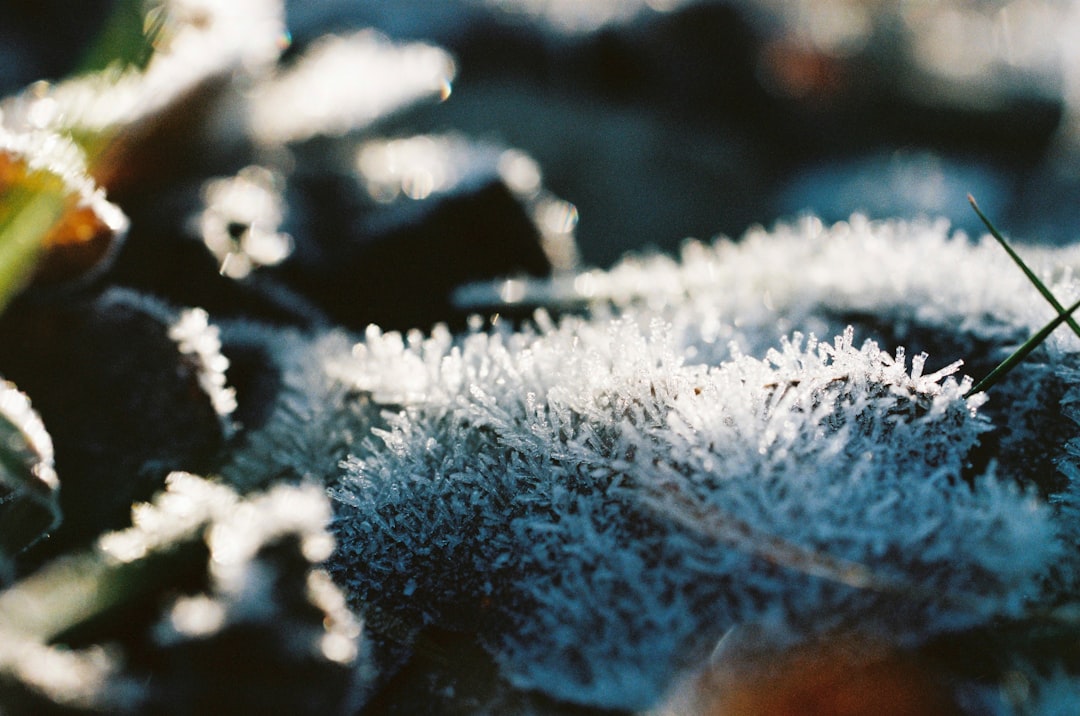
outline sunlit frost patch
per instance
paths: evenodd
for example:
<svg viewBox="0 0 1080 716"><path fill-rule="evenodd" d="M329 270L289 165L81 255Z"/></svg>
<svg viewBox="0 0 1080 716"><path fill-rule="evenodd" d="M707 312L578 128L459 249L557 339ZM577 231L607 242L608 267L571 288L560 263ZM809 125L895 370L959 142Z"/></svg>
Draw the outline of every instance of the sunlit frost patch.
<svg viewBox="0 0 1080 716"><path fill-rule="evenodd" d="M314 44L296 64L260 86L252 98L250 122L253 135L265 144L299 141L318 135L338 135L361 128L423 98L445 99L450 94L450 83L456 72L452 58L442 49L419 43L396 44L372 31L363 31L341 37L329 36Z"/></svg>
<svg viewBox="0 0 1080 716"><path fill-rule="evenodd" d="M155 52L145 71L127 70L81 76L52 86L44 82L36 83L27 92L5 99L1 104L5 126L21 129L74 130L77 134L96 133L116 129L152 116L211 78L222 76L234 70L262 71L273 64L287 45L283 4L274 0L168 0L158 4L153 17L162 26L155 38Z"/></svg>
<svg viewBox="0 0 1080 716"><path fill-rule="evenodd" d="M350 398L350 387L335 377L332 365L348 356L349 344L344 334L334 332L312 339L297 332L278 330L242 322L222 326L226 352L234 357L234 364L244 364L243 369L267 375L274 386L264 395L253 389L247 395L248 400L259 404L260 415L257 424L251 416L251 408L241 403L240 429L234 450L221 472L231 485L244 492L267 487L277 481L293 482L310 481L329 483L336 479L336 464L348 454L350 444L358 440L370 421L363 405Z"/></svg>
<svg viewBox="0 0 1080 716"><path fill-rule="evenodd" d="M634 709L650 706L733 625L748 625L779 644L827 634L860 633L902 649L1008 617L1022 620L1072 591L1080 570L1072 554L1075 489L1060 489L1080 473L1067 417L1074 412L1075 338L1061 332L988 395L972 393L968 359L985 361L1043 323L1052 311L999 249L930 224L854 220L828 228L812 221L749 234L742 243L688 244L680 259L628 258L612 269L519 286L559 308L572 301L581 315L555 319L542 311L516 328L504 319L457 334L444 326L401 334L370 327L355 345L340 331L310 337L238 323L224 328L225 353L278 375L258 420L239 408L243 430L225 475L245 491L275 479L324 481L335 501L334 533L339 543L328 568L376 634L406 645L427 626L478 637L514 685L568 701ZM1062 301L1073 301L1075 250L1024 251ZM931 355L864 338L870 332L953 349ZM1061 473L1034 484L1031 475L1057 464ZM856 331L839 323L849 315L862 322Z"/></svg>
<svg viewBox="0 0 1080 716"><path fill-rule="evenodd" d="M871 316L881 324L896 327L916 325L952 336L966 336L999 343L1016 338L1016 331L1034 332L1054 316L1053 311L989 235L975 241L941 221L872 221L856 214L848 221L827 226L813 216L767 229L753 228L737 241L723 237L711 242L688 241L677 258L660 255L629 255L607 270L593 270L550 280L522 279L517 303L559 307L576 306L646 311L672 323L677 336L696 361L713 362L727 358L732 340L746 352L758 355L775 343L777 335L797 330L825 335L844 329L836 316ZM1080 295L1073 272L1080 266L1080 248L1021 247L1026 259L1065 305ZM499 310L501 283L465 286L455 295L460 306L473 310ZM1064 330L1051 336L1050 347L1077 350L1076 337ZM935 356L950 361L956 356Z"/></svg>
<svg viewBox="0 0 1080 716"><path fill-rule="evenodd" d="M400 336L371 329L340 371L354 389L389 407L387 428L357 446L336 489L338 549L331 569L361 604L373 604L409 624L477 630L515 683L573 701L639 709L657 699L685 659L734 622L757 622L790 634L854 624L904 642L1018 611L1058 552L1048 508L1033 497L988 475L965 481L967 455L989 425L977 414L983 396L964 398L971 381L954 379L955 365L923 376L924 357L886 353L870 342L857 348L850 331L826 344L797 336L761 358L739 355L713 368L685 363L669 325L634 318L550 321L542 314L524 330Z"/></svg>

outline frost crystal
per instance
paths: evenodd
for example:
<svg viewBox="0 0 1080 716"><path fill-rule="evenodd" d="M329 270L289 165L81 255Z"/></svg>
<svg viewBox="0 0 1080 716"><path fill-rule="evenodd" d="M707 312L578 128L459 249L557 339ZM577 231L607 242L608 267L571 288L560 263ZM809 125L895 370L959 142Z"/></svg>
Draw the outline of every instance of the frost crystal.
<svg viewBox="0 0 1080 716"><path fill-rule="evenodd" d="M332 376L330 364L348 355L349 343L343 334L332 332L313 340L297 332L269 329L252 324L239 323L223 325L226 352L233 356L233 363L251 363L272 387L263 395L247 394L247 399L258 403L257 408L241 405L241 412L259 413L245 424L243 415L237 442L221 472L231 485L243 491L267 487L275 481L330 483L336 477L336 464L347 456L351 444L359 439L370 420L363 404L352 399L349 387Z"/></svg>
<svg viewBox="0 0 1080 716"><path fill-rule="evenodd" d="M92 269L103 268L128 230L129 220L120 208L106 199L104 190L98 186L88 172L85 156L80 148L65 136L41 129L11 130L4 125L4 114L0 113L0 220L11 221L10 213L26 204L21 195L30 189L54 200L60 213L53 225L40 239L44 249L44 261L37 269L37 277L50 282L92 275Z"/></svg>
<svg viewBox="0 0 1080 716"><path fill-rule="evenodd" d="M767 229L754 228L737 242L723 237L711 243L688 241L677 260L664 256L628 256L607 271L591 271L550 281L524 279L520 288L519 302L558 306L582 304L649 311L669 321L690 357L707 363L725 359L732 340L747 353L759 354L775 343L777 335L797 330L825 335L841 331L847 322L868 319L893 328L899 339L911 328L932 329L949 336L1000 344L1036 330L1054 317L1053 311L990 236L974 242L961 233L950 233L947 222L872 221L858 215L828 227L815 217ZM1021 253L1065 305L1080 296L1080 287L1072 274L1080 267L1080 246L1055 249L1024 247ZM501 284L466 286L456 295L461 306L475 309L499 305ZM1078 350L1077 338L1064 329L1055 333L1048 345L1053 350Z"/></svg>
<svg viewBox="0 0 1080 716"><path fill-rule="evenodd" d="M540 313L534 328L453 337L444 330L425 337L369 330L347 370L354 387L396 411L385 416L389 426L358 447L333 495L340 504L335 528L341 544L331 569L355 596L414 624L477 630L515 682L568 700L637 709L657 699L687 655L736 621L826 629L848 620L907 639L1015 611L1057 553L1047 507L987 475L965 482L966 457L988 425L975 412L983 398L964 399L971 382L950 377L956 366L922 376L923 355L907 366L902 352L887 354L870 342L856 349L850 330L830 344L796 336L762 359L741 355L713 367L686 364L666 323L644 325L632 314L613 320L567 319L556 325Z"/></svg>
<svg viewBox="0 0 1080 716"><path fill-rule="evenodd" d="M200 387L205 391L218 415L226 421L236 407L235 390L228 387L225 373L229 365L228 360L221 352L218 327L210 325L208 313L201 309L187 309L181 313L180 318L169 329L169 338L176 342L179 352L196 365Z"/></svg>
<svg viewBox="0 0 1080 716"><path fill-rule="evenodd" d="M1069 598L1080 581L1076 429L1061 417L1075 414L1078 340L1061 330L991 393L965 397L973 382L959 368L983 375L1015 343L1048 321L1054 313L996 246L949 234L943 224L872 222L857 218L828 228L813 220L749 234L742 242L688 243L679 261L658 257L628 259L610 269L541 281L500 280L492 307L538 300L582 312L556 321L542 310L520 328L498 319L456 335L445 327L402 334L371 327L353 348L340 332L311 337L239 324L225 329L225 346L262 355L278 382L223 472L245 490L278 478L323 481L336 502L333 529L338 545L327 567L381 638L409 645L427 626L476 636L515 685L569 701L625 709L648 708L733 625L744 624L780 644L828 633L864 634L903 649ZM1063 303L1075 300L1078 249L1022 251Z"/></svg>

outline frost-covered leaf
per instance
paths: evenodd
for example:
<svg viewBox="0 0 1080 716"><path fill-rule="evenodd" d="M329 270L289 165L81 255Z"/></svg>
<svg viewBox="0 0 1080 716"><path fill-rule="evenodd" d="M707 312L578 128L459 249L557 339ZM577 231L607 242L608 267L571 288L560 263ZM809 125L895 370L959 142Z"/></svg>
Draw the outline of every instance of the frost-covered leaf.
<svg viewBox="0 0 1080 716"><path fill-rule="evenodd" d="M104 193L90 176L81 150L66 138L47 131L8 131L0 125L0 306L4 305L32 278L43 284L62 282L86 277L102 267L127 229L128 220L119 208L106 200Z"/></svg>
<svg viewBox="0 0 1080 716"><path fill-rule="evenodd" d="M881 326L893 326L901 339L919 329L938 329L943 337L957 335L1002 343L1016 337L1018 329L1029 336L1056 315L991 237L974 241L960 232L952 233L946 221L872 221L856 214L849 221L828 225L813 217L768 228L754 227L737 241L722 237L713 242L687 241L677 258L658 255L629 255L607 271L593 270L551 281L525 280L519 288L519 301L552 306L583 304L601 307L648 309L669 320L693 359L709 363L725 358L732 339L747 353L760 354L776 341L777 334L799 329L805 333L826 325L830 332L842 331L844 316L876 318ZM1064 305L1080 297L1071 273L1080 263L1080 249L1074 246L1061 248L1027 247L1028 262ZM458 295L467 307L499 306L499 285L492 285L484 295L482 285ZM1066 330L1053 335L1051 347L1074 345Z"/></svg>
<svg viewBox="0 0 1080 716"><path fill-rule="evenodd" d="M421 649L429 628L476 636L512 684L568 701L621 708L648 707L732 625L751 624L780 645L826 633L862 635L902 649L1008 617L1023 619L1030 609L1068 593L1080 573L1070 515L1075 497L1060 488L1080 472L1067 441L1076 431L1061 419L1075 401L1074 338L1057 333L990 395L967 396L973 381L959 375L961 357L983 365L1054 313L996 245L949 235L941 225L861 222L830 227L809 223L749 236L742 243L690 244L679 263L658 257L629 260L611 270L517 285L553 298L574 291L584 315L555 321L542 312L516 329L504 320L457 335L444 327L402 334L371 327L351 351L342 333L274 343L274 331L238 324L231 334L266 360L276 385L227 471L238 484L310 476L326 481L337 504L333 529L341 544L330 562L332 573L383 640ZM1033 257L1032 264L1059 267L1046 281L1063 300L1079 291L1067 267L1077 262L1076 251L1064 248ZM862 332L912 339L914 351L856 338L839 320L858 317ZM790 326L838 331L830 342L782 330ZM353 453L337 477L327 466L346 451ZM943 266L921 260L937 251L948 259ZM1060 459L1061 475L1046 473Z"/></svg>
<svg viewBox="0 0 1080 716"><path fill-rule="evenodd" d="M267 145L300 141L321 135L335 136L363 128L422 99L444 99L450 95L451 82L456 72L454 62L446 52L436 47L420 43L394 43L373 31L361 31L347 36L327 36L314 43L294 65L257 87L251 101L249 121L254 138Z"/></svg>
<svg viewBox="0 0 1080 716"><path fill-rule="evenodd" d="M35 709L76 708L113 713L255 712L260 713L350 713L371 675L361 639L361 625L347 609L343 596L316 565L328 555L334 544L325 527L330 514L328 501L318 488L283 486L244 499L225 486L188 474L174 472L154 502L135 506L131 528L103 535L92 550L59 558L0 594L0 692L5 708Z"/></svg>
<svg viewBox="0 0 1080 716"><path fill-rule="evenodd" d="M555 325L540 315L537 327L465 336L367 333L344 374L354 387L391 408L388 428L357 448L334 495L339 504L335 531L342 542L331 569L361 603L371 602L413 624L478 630L515 683L578 701L635 709L655 700L689 654L736 621L817 630L853 622L903 641L1017 610L1059 553L1048 508L989 474L964 483L967 456L988 426L975 412L982 400L962 397L970 383L948 377L956 366L923 376L924 355L910 363L869 343L855 348L850 332L827 344L796 337L762 359L739 355L714 367L686 364L667 325L645 326L630 315L614 321L569 319ZM864 581L844 579L851 564L870 577Z"/></svg>
<svg viewBox="0 0 1080 716"><path fill-rule="evenodd" d="M10 382L4 381L0 383L0 570L7 570L9 559L44 536L60 522L61 515L57 497L59 482L54 468L53 449L51 438L37 413L33 410L27 397Z"/></svg>
<svg viewBox="0 0 1080 716"><path fill-rule="evenodd" d="M70 137L87 153L90 175L111 193L137 193L170 178L169 173L193 160L194 146L202 147L213 118L222 112L236 76L255 75L268 70L288 44L282 3L275 0L244 0L236 3L217 0L167 0L145 3L147 23L160 25L155 40L155 50L145 68L112 68L50 84L41 82L2 102L2 125L14 131L45 130Z"/></svg>
<svg viewBox="0 0 1080 716"><path fill-rule="evenodd" d="M113 289L89 298L76 294L62 301L25 301L0 317L0 330L6 339L0 345L0 371L32 398L54 441L57 470L64 480L59 495L65 522L24 558L33 560L86 541L103 531L124 526L133 501L148 499L160 488L168 471L185 468L210 469L230 432L234 398L224 376L228 363L220 351L217 329L199 309L183 311L131 291Z"/></svg>

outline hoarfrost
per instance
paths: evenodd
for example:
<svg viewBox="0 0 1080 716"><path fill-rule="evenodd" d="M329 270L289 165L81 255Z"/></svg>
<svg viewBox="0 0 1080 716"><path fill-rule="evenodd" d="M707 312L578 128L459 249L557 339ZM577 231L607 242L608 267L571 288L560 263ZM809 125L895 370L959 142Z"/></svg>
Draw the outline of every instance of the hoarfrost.
<svg viewBox="0 0 1080 716"><path fill-rule="evenodd" d="M842 331L846 322L836 318L870 316L902 333L904 328L914 326L952 336L1000 344L1035 331L1055 316L1053 311L989 235L975 241L960 232L951 233L947 221L873 221L855 214L847 221L827 226L813 216L767 229L753 228L737 241L722 237L712 242L687 241L677 259L661 255L629 255L607 271L593 271L551 280L523 279L521 303L553 306L588 305L593 311L603 308L646 310L672 323L675 334L694 360L713 363L727 358L732 340L744 351L758 355L776 342L778 336L796 330L826 335ZM1060 248L1022 247L1020 252L1065 304L1079 291L1073 274L1080 265L1080 246ZM499 284L464 286L456 296L460 305L470 309L499 308ZM1054 351L1079 349L1076 337L1060 330L1048 344Z"/></svg>
<svg viewBox="0 0 1080 716"><path fill-rule="evenodd" d="M749 624L780 643L826 633L863 632L903 647L1027 611L1074 591L1080 571L1074 515L1080 462L1074 428L1060 417L1075 413L1076 338L1061 330L988 396L968 394L973 383L959 369L981 373L1054 314L996 245L950 233L943 223L871 222L857 217L829 228L814 220L749 233L741 242L687 243L680 258L630 257L611 269L538 282L523 278L516 301L575 307L582 315L554 318L542 310L520 327L498 319L456 335L445 327L402 334L371 327L352 348L343 333L263 341L283 380L266 423L249 431L227 474L238 483L268 475L323 479L336 503L333 530L339 543L328 567L376 632L406 643L427 626L477 635L515 685L574 702L629 709L649 708L733 624ZM1074 276L1080 249L1022 250L1062 302L1080 291ZM251 327L235 326L233 342ZM349 453L338 474L331 464Z"/></svg>
<svg viewBox="0 0 1080 716"><path fill-rule="evenodd" d="M269 395L247 396L264 404L261 409L266 413L258 424L242 425L229 459L219 472L230 484L243 492L267 488L276 481L297 483L308 481L329 484L336 478L336 464L348 454L349 445L360 439L361 430L367 428L370 418L363 402L350 398L350 388L332 375L330 364L341 357L347 357L350 344L344 333L330 332L313 339L297 331L281 330L243 322L223 324L222 329L226 353L233 356L234 364L243 361L258 364L252 369L270 374L276 382Z"/></svg>
<svg viewBox="0 0 1080 716"><path fill-rule="evenodd" d="M908 640L1017 611L1058 552L1047 506L988 475L964 483L966 457L988 425L976 412L984 397L964 398L971 381L952 378L954 367L925 376L871 342L856 348L851 330L827 344L796 335L762 359L741 355L712 368L683 362L668 325L630 315L610 320L566 319L556 324L541 313L534 328L422 339L370 330L354 354L357 389L411 400L385 416L390 426L357 447L337 488L339 549L330 567L360 600L391 609L413 624L480 630L513 682L575 701L638 709L659 697L685 657L734 622L759 621L777 628L824 629L851 622ZM403 375L423 389L402 390ZM400 372L382 370L386 365L409 366Z"/></svg>
<svg viewBox="0 0 1080 716"><path fill-rule="evenodd" d="M227 358L220 352L219 328L210 324L208 314L202 309L186 309L169 329L168 336L176 343L180 353L197 366L199 383L210 399L216 413L222 418L227 429L231 429L228 419L236 408L235 390L227 386L226 372L229 364Z"/></svg>

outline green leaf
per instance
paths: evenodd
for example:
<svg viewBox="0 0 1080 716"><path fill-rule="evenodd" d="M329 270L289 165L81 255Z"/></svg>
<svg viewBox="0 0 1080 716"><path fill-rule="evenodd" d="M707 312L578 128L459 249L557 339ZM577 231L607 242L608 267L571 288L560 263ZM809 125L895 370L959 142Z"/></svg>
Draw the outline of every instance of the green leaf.
<svg viewBox="0 0 1080 716"><path fill-rule="evenodd" d="M164 26L164 12L159 8L147 8L147 3L142 0L118 0L104 26L80 62L77 74L101 71L110 68L133 67L139 69L145 68L154 52Z"/></svg>

